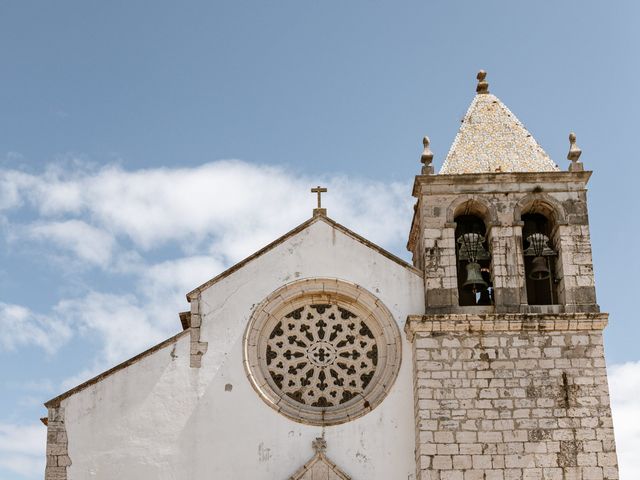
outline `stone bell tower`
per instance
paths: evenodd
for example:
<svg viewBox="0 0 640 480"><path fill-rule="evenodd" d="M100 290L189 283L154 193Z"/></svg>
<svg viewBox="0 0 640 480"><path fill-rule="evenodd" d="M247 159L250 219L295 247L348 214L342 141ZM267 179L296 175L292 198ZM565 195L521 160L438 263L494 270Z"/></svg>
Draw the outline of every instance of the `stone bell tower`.
<svg viewBox="0 0 640 480"><path fill-rule="evenodd" d="M585 188L592 172L584 171L574 134L570 134L569 168L562 172L507 107L488 91L485 72L479 72L476 94L439 174L434 174L429 141L425 136L422 174L416 177L412 193L417 199L408 245L414 264L424 272L426 300L425 315L408 317L404 331L413 345L417 480L614 480L618 475L602 337L609 315L601 313L596 300Z"/></svg>

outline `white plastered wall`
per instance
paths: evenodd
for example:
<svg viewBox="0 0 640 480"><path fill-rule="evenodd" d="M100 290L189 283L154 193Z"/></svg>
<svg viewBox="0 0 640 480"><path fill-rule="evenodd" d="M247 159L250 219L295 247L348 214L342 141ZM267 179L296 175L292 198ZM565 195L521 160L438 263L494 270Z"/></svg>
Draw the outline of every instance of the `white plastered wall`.
<svg viewBox="0 0 640 480"><path fill-rule="evenodd" d="M202 324L201 340L209 343L200 368L189 368L189 335L62 401L65 415L72 466L68 469L70 479L132 479L285 480L312 457L311 441L324 433L322 428L300 424L283 417L264 403L250 385L243 366L242 348L244 331L254 306L283 284L302 278L333 277L359 284L377 296L391 311L401 331L407 315L424 313L424 287L420 276L323 221L318 221L203 291L201 297ZM355 421L325 428L324 434L328 444L327 456L355 480L413 479L415 472L414 448L415 440L411 347L401 333L403 349L400 372L390 394L376 409Z"/></svg>

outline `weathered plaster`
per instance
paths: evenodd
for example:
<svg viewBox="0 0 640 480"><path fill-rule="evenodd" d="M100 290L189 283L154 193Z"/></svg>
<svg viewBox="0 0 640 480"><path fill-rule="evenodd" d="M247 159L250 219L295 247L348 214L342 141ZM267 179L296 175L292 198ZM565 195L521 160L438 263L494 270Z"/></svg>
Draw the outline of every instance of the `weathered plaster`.
<svg viewBox="0 0 640 480"><path fill-rule="evenodd" d="M286 478L309 460L307 449L300 449L322 434L322 428L302 424L289 420L264 404L251 386L242 364L242 342L244 330L254 307L275 290L294 279L332 276L360 285L380 298L400 326L408 314L424 313L424 288L420 274L323 221L316 221L243 266L199 291L198 311L192 310L190 329L155 351L58 401L65 411L70 457L69 478L111 479L116 478L156 479L215 478L234 480ZM354 479L409 478L415 471L413 430L413 397L411 361L402 362L394 388L377 408L366 415L349 423L324 428L325 437L332 447L332 459ZM198 341L209 344L198 368L191 368L194 313L199 313L201 323ZM402 338L403 356L410 360L410 344Z"/></svg>

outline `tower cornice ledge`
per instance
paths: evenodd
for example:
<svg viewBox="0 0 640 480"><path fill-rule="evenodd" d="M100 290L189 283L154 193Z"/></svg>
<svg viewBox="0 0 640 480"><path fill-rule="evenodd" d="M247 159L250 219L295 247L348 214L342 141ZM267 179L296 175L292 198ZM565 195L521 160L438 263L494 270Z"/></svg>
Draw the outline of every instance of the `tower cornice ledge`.
<svg viewBox="0 0 640 480"><path fill-rule="evenodd" d="M504 185L505 190L511 191L515 189L521 191L531 191L531 185L551 184L570 185L580 185L580 188L584 188L592 175L593 171L552 171L548 172L518 172L451 174L425 175L416 175L412 193L414 197L419 197L422 186L436 186L440 188L449 185L455 188L466 185L475 187L473 191L477 191L477 185L492 185L495 191L495 185L500 184Z"/></svg>
<svg viewBox="0 0 640 480"><path fill-rule="evenodd" d="M608 323L608 313L585 313L542 314L519 314L507 313L412 315L408 316L404 329L409 341L413 341L416 333L429 334L433 335L449 333L461 333L500 332L557 331L602 331Z"/></svg>

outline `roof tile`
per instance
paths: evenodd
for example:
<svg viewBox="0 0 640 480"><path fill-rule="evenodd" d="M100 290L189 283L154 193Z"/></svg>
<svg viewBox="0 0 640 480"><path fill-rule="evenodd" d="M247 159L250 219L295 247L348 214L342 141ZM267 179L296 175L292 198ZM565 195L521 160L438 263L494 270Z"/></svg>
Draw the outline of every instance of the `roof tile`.
<svg viewBox="0 0 640 480"><path fill-rule="evenodd" d="M510 110L494 95L487 93L480 93L475 96L463 120L462 124L439 173L446 174L488 173L501 172L535 172L558 171L559 167L551 160L547 154Z"/></svg>

